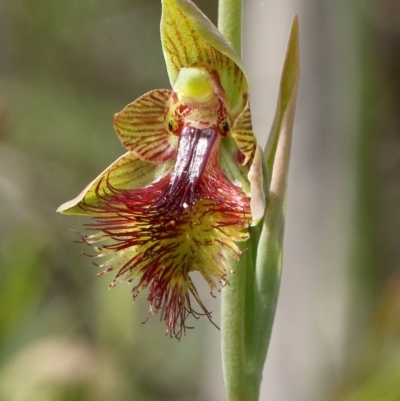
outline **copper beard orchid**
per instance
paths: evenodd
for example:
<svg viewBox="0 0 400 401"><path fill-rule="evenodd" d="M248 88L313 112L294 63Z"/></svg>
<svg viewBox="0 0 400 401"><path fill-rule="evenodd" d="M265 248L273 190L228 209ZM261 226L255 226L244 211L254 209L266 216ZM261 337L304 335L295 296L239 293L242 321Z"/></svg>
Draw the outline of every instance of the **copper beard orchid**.
<svg viewBox="0 0 400 401"><path fill-rule="evenodd" d="M161 34L164 54L173 90L161 89L146 93L114 116L114 126L122 144L129 150L85 188L78 197L62 205L58 210L63 213L92 215L96 219L89 227L99 232L91 235L82 235L83 240L98 252L97 257L109 256L101 266L104 270L101 274L116 270L118 274L110 286L114 286L123 281L137 281L133 291L134 299L143 289L148 288L149 313L154 314L161 309L161 318L166 322L168 334L179 338L186 328L185 321L189 315L210 314L201 301L190 276L190 272L199 271L213 291L226 283L227 272L231 270L229 257L239 259L242 253L237 244L248 239L250 226L262 218L265 206L260 151L252 131L247 82L240 59L229 44L212 24L190 0L162 0ZM201 309L201 313L196 313L192 307L193 298Z"/></svg>

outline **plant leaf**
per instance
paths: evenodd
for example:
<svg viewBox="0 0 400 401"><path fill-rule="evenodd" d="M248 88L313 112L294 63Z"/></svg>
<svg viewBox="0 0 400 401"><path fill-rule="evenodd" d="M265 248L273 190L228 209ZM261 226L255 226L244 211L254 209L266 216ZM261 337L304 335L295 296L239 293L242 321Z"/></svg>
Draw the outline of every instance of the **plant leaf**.
<svg viewBox="0 0 400 401"><path fill-rule="evenodd" d="M258 246L253 242L257 249L256 274L254 286L254 315L247 340L249 352L249 357L255 372L261 372L264 364L271 334L279 290L282 264L282 253L288 173L293 124L294 119L299 73L298 22L297 16L293 21L287 52L282 75L275 119L266 148L265 154L271 178L269 190L269 198Z"/></svg>

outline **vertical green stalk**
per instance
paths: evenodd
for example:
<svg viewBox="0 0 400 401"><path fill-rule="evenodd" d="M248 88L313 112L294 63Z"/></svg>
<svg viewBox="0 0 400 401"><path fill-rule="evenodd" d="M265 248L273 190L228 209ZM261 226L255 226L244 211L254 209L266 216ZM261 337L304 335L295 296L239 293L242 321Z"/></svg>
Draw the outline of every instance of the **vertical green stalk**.
<svg viewBox="0 0 400 401"><path fill-rule="evenodd" d="M256 401L258 396L250 395L255 384L251 382L246 374L246 309L248 305L246 290L246 282L249 278L248 271L244 266L253 266L252 252L246 252L243 256L240 262L231 262L234 273L229 275L229 285L224 288L222 292L221 342L222 352L222 362L225 385L228 401Z"/></svg>
<svg viewBox="0 0 400 401"><path fill-rule="evenodd" d="M218 17L218 28L225 38L230 42L232 46L239 56L241 56L242 30L242 0L219 0Z"/></svg>
<svg viewBox="0 0 400 401"><path fill-rule="evenodd" d="M250 278L248 272L243 266L253 266L254 264L252 252L246 252L240 262L232 261L232 266L234 273L229 275L229 285L222 292L221 344L222 350L222 361L225 385L228 401L256 401L258 398L258 394L252 394L254 387L245 373L246 361L246 329L246 302L248 295L246 292L246 283ZM220 0L218 12L218 28L223 35L231 44L240 57L241 53L242 29L242 0ZM243 248L249 247L248 242Z"/></svg>
<svg viewBox="0 0 400 401"><path fill-rule="evenodd" d="M264 186L265 193L270 197L263 222L252 228L250 240L243 244L242 251L247 249L240 261L232 261L233 274L228 277L230 285L223 289L222 294L221 341L223 373L228 401L258 401L263 368L268 348L276 307L279 290L282 262L282 250L284 227L288 169L299 72L298 37L298 24L296 16L293 23L283 70L275 119L264 155L264 166L263 170L264 180L267 181L267 163L272 180ZM218 25L221 32L240 56L241 50L242 20L242 0L220 0Z"/></svg>

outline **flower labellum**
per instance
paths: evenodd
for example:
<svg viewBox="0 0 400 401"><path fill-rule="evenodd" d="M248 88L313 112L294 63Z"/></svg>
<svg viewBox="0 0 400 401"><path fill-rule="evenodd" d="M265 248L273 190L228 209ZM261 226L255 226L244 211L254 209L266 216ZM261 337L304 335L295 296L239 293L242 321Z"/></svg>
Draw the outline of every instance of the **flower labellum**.
<svg viewBox="0 0 400 401"><path fill-rule="evenodd" d="M123 281L136 281L132 292L135 299L142 290L148 289L149 314L160 313L167 326L167 333L178 338L185 332L187 316L206 315L211 321L211 315L201 301L189 273L198 271L214 291L227 283L227 273L231 270L229 258L239 259L243 255L237 244L248 239L251 225L256 224L263 216L265 206L259 150L252 130L246 79L240 60L230 45L194 4L188 0L163 0L161 36L168 72L173 89L153 90L140 97L114 116L114 128L122 143L129 150L88 185L79 196L59 207L58 211L67 214L92 215L95 221L88 226L97 233L82 236L83 240L97 252L96 257L108 257L100 266L104 272L117 271L112 287ZM200 309L196 312L192 304L194 300Z"/></svg>

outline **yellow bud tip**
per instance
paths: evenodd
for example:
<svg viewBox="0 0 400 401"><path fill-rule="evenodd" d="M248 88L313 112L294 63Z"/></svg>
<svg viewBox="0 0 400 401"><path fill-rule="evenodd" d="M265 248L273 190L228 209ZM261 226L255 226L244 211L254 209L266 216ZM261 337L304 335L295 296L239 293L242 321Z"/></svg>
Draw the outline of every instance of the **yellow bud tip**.
<svg viewBox="0 0 400 401"><path fill-rule="evenodd" d="M177 80L174 86L174 90L180 98L188 98L196 102L201 103L208 102L215 95L214 90L210 82L208 75L204 70L196 68L182 68L179 73Z"/></svg>

